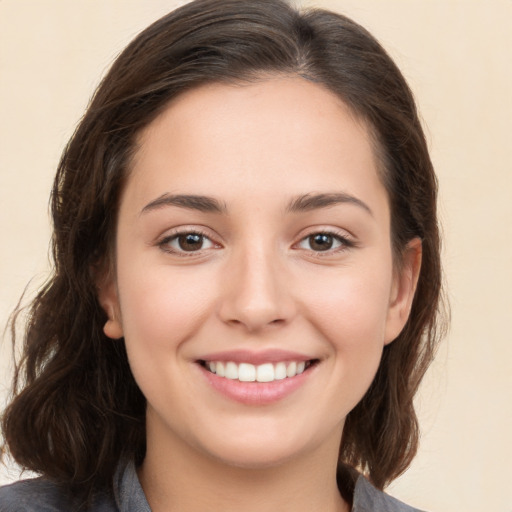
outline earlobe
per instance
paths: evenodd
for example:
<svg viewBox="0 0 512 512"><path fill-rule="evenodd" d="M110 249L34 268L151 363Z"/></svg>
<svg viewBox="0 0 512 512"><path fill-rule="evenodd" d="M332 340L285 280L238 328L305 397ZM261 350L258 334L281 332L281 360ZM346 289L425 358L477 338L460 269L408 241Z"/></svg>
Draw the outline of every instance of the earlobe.
<svg viewBox="0 0 512 512"><path fill-rule="evenodd" d="M391 293L385 337L385 344L391 343L400 333L408 320L412 305L416 289L421 267L422 253L422 244L420 238L413 238L407 245L402 257L402 262L399 270L395 275Z"/></svg>
<svg viewBox="0 0 512 512"><path fill-rule="evenodd" d="M122 338L124 334L122 326L117 289L114 281L112 278L108 278L104 282L99 284L98 289L98 298L101 306L108 317L103 329L104 334L111 339L117 339Z"/></svg>
<svg viewBox="0 0 512 512"><path fill-rule="evenodd" d="M107 313L108 319L105 324L103 328L104 334L108 337L112 339L119 339L123 337L123 331L122 326L114 310L113 314Z"/></svg>

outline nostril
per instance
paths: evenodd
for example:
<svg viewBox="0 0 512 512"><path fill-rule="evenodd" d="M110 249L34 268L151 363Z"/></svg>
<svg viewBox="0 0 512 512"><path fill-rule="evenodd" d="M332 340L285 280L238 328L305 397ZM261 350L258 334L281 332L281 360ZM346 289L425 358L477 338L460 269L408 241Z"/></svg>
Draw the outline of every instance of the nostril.
<svg viewBox="0 0 512 512"><path fill-rule="evenodd" d="M245 325L253 329L258 329L262 328L266 326L278 326L286 323L286 320L280 318L272 320L268 322L252 322L249 320L245 321L234 318L227 321L227 323L233 326Z"/></svg>

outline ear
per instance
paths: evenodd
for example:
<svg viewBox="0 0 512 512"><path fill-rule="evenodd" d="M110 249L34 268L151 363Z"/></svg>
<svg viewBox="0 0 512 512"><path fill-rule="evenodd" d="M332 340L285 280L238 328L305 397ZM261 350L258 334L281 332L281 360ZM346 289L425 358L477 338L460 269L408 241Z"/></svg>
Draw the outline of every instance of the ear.
<svg viewBox="0 0 512 512"><path fill-rule="evenodd" d="M103 328L104 334L111 339L117 339L122 338L124 334L122 326L117 288L115 280L110 274L110 271L108 276L103 276L97 284L98 296L99 301L108 318Z"/></svg>
<svg viewBox="0 0 512 512"><path fill-rule="evenodd" d="M396 270L393 280L391 291L385 335L385 344L388 344L397 338L408 320L418 280L421 267L422 253L422 244L420 238L413 238L407 245L402 257L400 268Z"/></svg>

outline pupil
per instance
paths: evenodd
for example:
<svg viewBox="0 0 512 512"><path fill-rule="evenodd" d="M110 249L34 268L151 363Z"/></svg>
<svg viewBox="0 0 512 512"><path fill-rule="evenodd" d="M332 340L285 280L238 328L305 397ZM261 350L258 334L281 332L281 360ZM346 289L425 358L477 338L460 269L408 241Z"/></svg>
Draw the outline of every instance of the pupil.
<svg viewBox="0 0 512 512"><path fill-rule="evenodd" d="M333 236L326 234L315 234L310 237L310 245L313 250L320 251L324 251L328 250L332 247L333 243Z"/></svg>
<svg viewBox="0 0 512 512"><path fill-rule="evenodd" d="M192 251L201 249L203 240L202 239L202 235L198 234L190 233L188 234L179 236L178 242L181 249L185 251Z"/></svg>

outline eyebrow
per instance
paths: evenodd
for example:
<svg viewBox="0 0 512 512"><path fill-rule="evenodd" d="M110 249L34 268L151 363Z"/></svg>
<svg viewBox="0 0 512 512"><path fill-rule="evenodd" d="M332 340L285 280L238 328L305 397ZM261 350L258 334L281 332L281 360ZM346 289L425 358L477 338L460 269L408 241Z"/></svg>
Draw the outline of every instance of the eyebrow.
<svg viewBox="0 0 512 512"><path fill-rule="evenodd" d="M150 202L141 210L141 214L168 206L176 206L208 213L226 213L226 206L215 198L199 195L179 195L163 194L163 195Z"/></svg>
<svg viewBox="0 0 512 512"><path fill-rule="evenodd" d="M165 193L149 203L141 210L141 214L168 206L174 206L210 213L224 214L228 211L226 205L220 201L212 197L200 195L173 195ZM373 216L373 212L366 203L356 197L344 192L332 193L304 194L291 200L286 210L291 213L295 213L330 207L339 204L353 204L361 208Z"/></svg>
<svg viewBox="0 0 512 512"><path fill-rule="evenodd" d="M314 210L317 209L325 208L339 204L353 204L361 208L373 216L373 212L366 203L354 196L343 192L339 192L336 193L305 194L293 199L288 206L287 211L294 213Z"/></svg>

